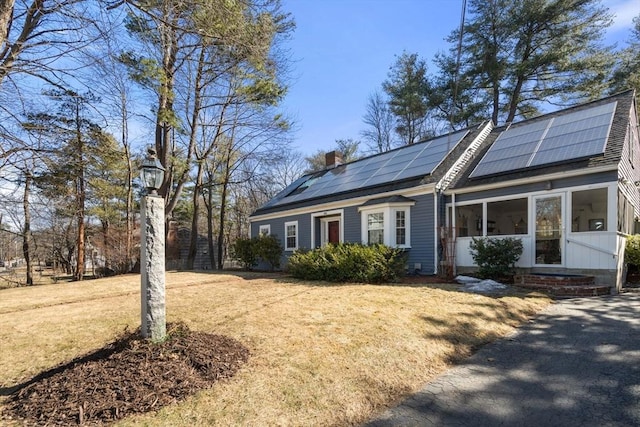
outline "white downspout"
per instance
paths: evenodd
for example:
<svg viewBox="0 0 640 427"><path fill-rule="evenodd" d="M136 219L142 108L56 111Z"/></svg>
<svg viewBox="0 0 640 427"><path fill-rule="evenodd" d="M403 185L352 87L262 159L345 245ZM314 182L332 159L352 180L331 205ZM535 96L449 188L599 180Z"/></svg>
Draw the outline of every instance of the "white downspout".
<svg viewBox="0 0 640 427"><path fill-rule="evenodd" d="M451 195L452 199L452 232L451 236L452 242L450 248L454 253L451 254L452 268L453 277L457 277L457 269L456 271L457 266L456 257L454 254L457 249L457 245L456 241L457 235L457 230L456 199L456 195L454 191Z"/></svg>
<svg viewBox="0 0 640 427"><path fill-rule="evenodd" d="M434 275L438 275L438 266L439 262L438 253L438 240L440 235L440 231L438 225L439 221L438 220L438 193L436 188L434 188L434 250L435 248L434 255L434 263L435 261L434 270Z"/></svg>

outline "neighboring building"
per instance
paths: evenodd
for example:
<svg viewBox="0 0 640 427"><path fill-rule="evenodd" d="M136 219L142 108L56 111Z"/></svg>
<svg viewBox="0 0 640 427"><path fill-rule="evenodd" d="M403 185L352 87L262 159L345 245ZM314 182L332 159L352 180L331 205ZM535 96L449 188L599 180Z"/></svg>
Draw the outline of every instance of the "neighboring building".
<svg viewBox="0 0 640 427"><path fill-rule="evenodd" d="M188 261L188 256L191 239L191 232L190 228L184 227L179 227L175 221L170 221L168 233L166 240L166 270L181 270L186 269ZM210 270L214 268L211 264L211 259L208 253L209 249L207 236L198 235L197 240L197 247L194 262L194 270Z"/></svg>
<svg viewBox="0 0 640 427"><path fill-rule="evenodd" d="M287 257L297 249L318 247L330 242L383 243L408 250L408 270L432 275L444 268L459 272L474 269L474 264L469 252L469 244L473 236L514 236L523 239L524 252L517 265L525 271L540 272L594 274L598 282L621 287L625 236L634 232L635 220L640 217L640 198L637 187L640 182L640 148L634 92L628 91L608 98L552 113L533 119L495 128L489 123L345 164L330 153L326 170L303 176L251 215L251 235L276 234L281 240Z"/></svg>

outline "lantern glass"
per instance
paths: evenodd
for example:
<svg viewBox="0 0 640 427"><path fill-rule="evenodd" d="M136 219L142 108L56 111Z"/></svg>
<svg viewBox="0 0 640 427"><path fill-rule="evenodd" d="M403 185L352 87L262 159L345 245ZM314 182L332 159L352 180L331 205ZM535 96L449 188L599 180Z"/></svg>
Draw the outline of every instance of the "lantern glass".
<svg viewBox="0 0 640 427"><path fill-rule="evenodd" d="M164 168L155 155L155 150L150 149L149 154L142 163L141 168L141 178L144 185L147 190L148 194L157 194L157 190L161 187L164 177Z"/></svg>

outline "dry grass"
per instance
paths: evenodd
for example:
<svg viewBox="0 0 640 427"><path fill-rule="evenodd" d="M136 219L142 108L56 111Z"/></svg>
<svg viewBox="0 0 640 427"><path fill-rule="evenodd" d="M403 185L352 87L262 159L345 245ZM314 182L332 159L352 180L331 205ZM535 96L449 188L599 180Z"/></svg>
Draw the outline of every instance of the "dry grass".
<svg viewBox="0 0 640 427"><path fill-rule="evenodd" d="M169 321L182 320L192 329L227 335L241 341L250 348L252 356L248 364L233 378L187 400L154 413L128 419L118 425L208 426L213 425L351 425L361 423L386 406L417 390L427 381L455 361L467 356L474 347L505 335L550 302L537 294L519 294L491 297L459 292L454 286L444 285L405 286L335 285L293 281L281 276L265 278L255 275L167 273L167 308ZM139 276L133 275L94 281L2 290L0 296L0 390L14 386L40 372L105 344L126 327L135 328L139 323Z"/></svg>

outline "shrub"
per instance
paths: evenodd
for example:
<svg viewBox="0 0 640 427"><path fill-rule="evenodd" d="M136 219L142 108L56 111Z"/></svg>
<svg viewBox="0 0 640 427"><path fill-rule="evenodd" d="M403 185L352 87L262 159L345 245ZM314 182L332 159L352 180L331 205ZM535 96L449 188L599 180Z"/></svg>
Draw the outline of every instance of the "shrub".
<svg viewBox="0 0 640 427"><path fill-rule="evenodd" d="M343 243L339 244L329 244L324 247L309 251L305 250L296 251L288 260L288 272L294 277L307 280L322 280L334 282L357 282L376 283L397 281L405 274L406 256L404 250L391 248L381 244L367 246L354 243Z"/></svg>
<svg viewBox="0 0 640 427"><path fill-rule="evenodd" d="M517 238L473 238L470 245L471 253L475 263L479 268L478 274L481 278L485 278L498 280L514 274L515 264L521 256L523 249L522 241Z"/></svg>
<svg viewBox="0 0 640 427"><path fill-rule="evenodd" d="M233 257L241 262L245 269L250 269L261 261L267 262L272 270L280 267L280 260L282 255L283 249L275 235L270 235L242 239L238 239L233 245Z"/></svg>
<svg viewBox="0 0 640 427"><path fill-rule="evenodd" d="M628 265L636 268L636 269L640 267L640 234L634 234L636 235L629 236L626 241L625 254L625 261Z"/></svg>
<svg viewBox="0 0 640 427"><path fill-rule="evenodd" d="M280 267L280 262L282 255L283 249L276 235L269 235L267 236L253 237L254 245L254 250L257 258L269 264L271 270L273 270Z"/></svg>
<svg viewBox="0 0 640 427"><path fill-rule="evenodd" d="M245 269L251 269L257 262L257 257L254 250L253 245L253 239L247 238L242 238L235 241L233 245L233 258L240 261Z"/></svg>

